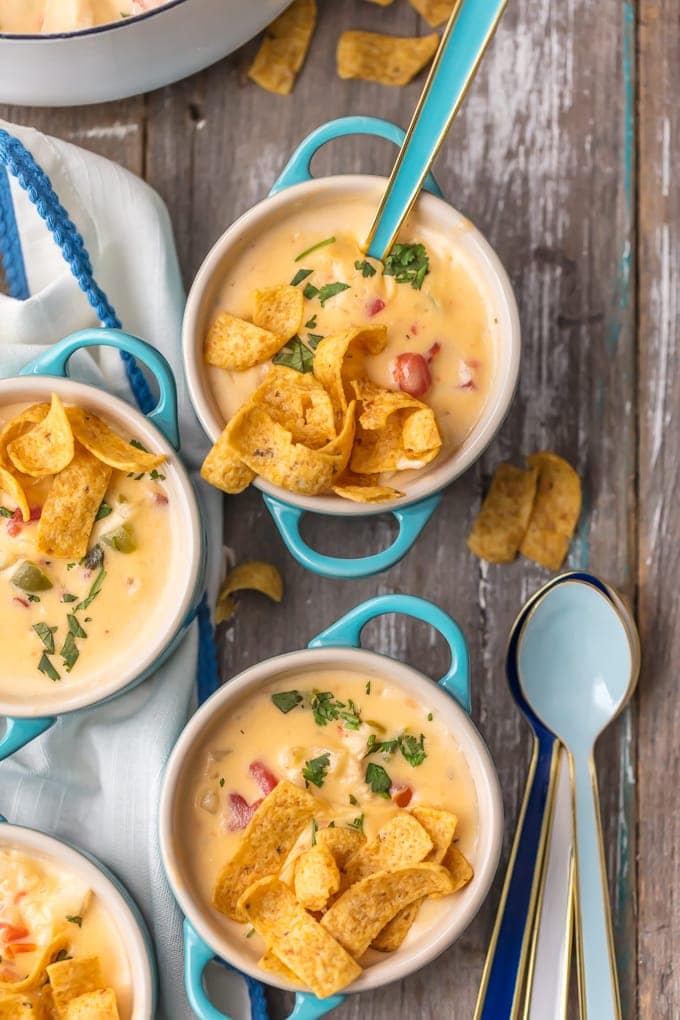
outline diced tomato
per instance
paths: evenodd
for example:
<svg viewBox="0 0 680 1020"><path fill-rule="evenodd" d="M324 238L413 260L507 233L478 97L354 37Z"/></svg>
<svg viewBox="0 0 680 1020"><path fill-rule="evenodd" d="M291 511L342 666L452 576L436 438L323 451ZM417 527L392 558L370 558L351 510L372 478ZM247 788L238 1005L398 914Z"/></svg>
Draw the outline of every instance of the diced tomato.
<svg viewBox="0 0 680 1020"><path fill-rule="evenodd" d="M269 794L277 785L279 781L277 777L260 761L253 761L249 767L249 773L256 782L265 796Z"/></svg>
<svg viewBox="0 0 680 1020"><path fill-rule="evenodd" d="M11 537L16 537L25 525L39 520L41 516L42 507L30 507L29 522L24 522L20 508L16 508L11 517L7 520L6 529L8 533Z"/></svg>
<svg viewBox="0 0 680 1020"><path fill-rule="evenodd" d="M409 332L413 335L417 335L419 330L419 328L418 323L413 323L411 324Z"/></svg>
<svg viewBox="0 0 680 1020"><path fill-rule="evenodd" d="M165 493L158 491L154 491L154 502L158 505L166 505L169 501L167 496Z"/></svg>
<svg viewBox="0 0 680 1020"><path fill-rule="evenodd" d="M253 815L262 802L262 798L249 805L242 795L232 792L229 796L229 802L230 816L227 822L227 827L228 831L240 831L246 828Z"/></svg>
<svg viewBox="0 0 680 1020"><path fill-rule="evenodd" d="M35 952L37 948L36 942L14 942L5 946L3 951L5 957L11 960L15 958L15 956L22 954Z"/></svg>
<svg viewBox="0 0 680 1020"><path fill-rule="evenodd" d="M372 317L380 313L386 306L385 301L379 298L375 298L368 302L366 311L368 316Z"/></svg>
<svg viewBox="0 0 680 1020"><path fill-rule="evenodd" d="M391 798L398 807L406 808L412 799L412 790L407 784L392 784L390 791Z"/></svg>
<svg viewBox="0 0 680 1020"><path fill-rule="evenodd" d="M416 398L422 397L427 391L431 384L431 376L426 360L422 355L413 353L405 353L399 355L392 364L392 373L395 381L401 390Z"/></svg>
<svg viewBox="0 0 680 1020"><path fill-rule="evenodd" d="M0 940L6 944L16 942L27 937L30 933L28 929L22 925L17 925L7 922L0 922L0 929L2 929L0 936Z"/></svg>
<svg viewBox="0 0 680 1020"><path fill-rule="evenodd" d="M15 893L14 900L14 902L17 903L28 894L25 890L22 890Z"/></svg>
<svg viewBox="0 0 680 1020"><path fill-rule="evenodd" d="M25 608L29 608L30 604L28 600L22 597L18 596L13 596L12 602L16 604L20 605Z"/></svg>
<svg viewBox="0 0 680 1020"><path fill-rule="evenodd" d="M42 511L42 506L30 507L30 518L29 522L34 522L40 520Z"/></svg>
<svg viewBox="0 0 680 1020"><path fill-rule="evenodd" d="M430 347L427 351L425 357L429 365L434 358L441 350L441 344L439 341L435 341Z"/></svg>

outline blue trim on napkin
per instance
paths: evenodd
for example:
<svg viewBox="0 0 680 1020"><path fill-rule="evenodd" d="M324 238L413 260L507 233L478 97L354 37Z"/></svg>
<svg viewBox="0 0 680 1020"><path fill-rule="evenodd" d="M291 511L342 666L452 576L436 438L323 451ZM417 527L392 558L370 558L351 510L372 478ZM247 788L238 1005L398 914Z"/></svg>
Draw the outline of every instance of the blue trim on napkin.
<svg viewBox="0 0 680 1020"><path fill-rule="evenodd" d="M0 128L0 257L11 297L21 300L29 299L30 294L19 234L9 184L10 172L26 192L49 230L78 283L103 326L120 330L121 324L106 294L95 281L91 262L82 237L55 193L50 180L21 142ZM212 621L206 593L204 594L197 611L199 642L197 674L197 696L200 705L219 687L219 673ZM130 387L141 412L148 414L155 405L155 400L146 379L133 356L127 352L120 351ZM242 975L247 983L251 1008L252 1020L269 1020L263 984L246 975Z"/></svg>

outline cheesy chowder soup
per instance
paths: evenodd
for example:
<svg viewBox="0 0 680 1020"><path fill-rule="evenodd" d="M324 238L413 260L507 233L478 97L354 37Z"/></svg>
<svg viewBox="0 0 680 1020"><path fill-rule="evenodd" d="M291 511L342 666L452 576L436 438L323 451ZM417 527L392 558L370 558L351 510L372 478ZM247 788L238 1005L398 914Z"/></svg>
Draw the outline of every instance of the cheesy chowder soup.
<svg viewBox="0 0 680 1020"><path fill-rule="evenodd" d="M48 460L41 466L43 434L29 453L39 460L32 476L17 469L29 452L13 445L37 434L49 404L0 407L0 545L0 646L3 656L0 696L6 703L25 704L36 698L60 698L66 692L112 680L127 663L141 660L149 649L149 636L163 627L163 604L181 546L173 537L171 495L167 486L162 455L156 457L145 451L133 436L118 435L99 418L68 406L58 412L102 456L128 466L130 470L113 469L71 437L71 462L49 475L49 456L61 457L60 451L45 453ZM106 453L106 441L113 444L113 457ZM25 509L14 504L20 497ZM22 425L22 416L32 419Z"/></svg>
<svg viewBox="0 0 680 1020"><path fill-rule="evenodd" d="M167 0L0 0L0 33L15 34L36 34L69 32L81 30L131 17L162 6Z"/></svg>
<svg viewBox="0 0 680 1020"><path fill-rule="evenodd" d="M441 721L429 707L379 675L360 674L346 669L326 669L283 675L230 709L228 717L215 720L185 765L178 792L177 831L182 833L182 870L194 895L228 931L237 931L238 920L244 921L248 884L255 890L270 878L287 886L321 926L333 924L333 911L341 909L343 896L353 892L355 880L375 872L413 865L440 871L448 879L446 868L460 862L465 876L439 893L444 895L475 879L465 857L474 858L478 829L478 808L473 780L463 755ZM345 945L346 951L364 967L381 958L377 952L393 950L406 938L417 938L450 908L448 899L420 899L397 933L374 932L366 945ZM338 870L334 887L306 896L301 871L310 850L333 849ZM261 956L266 948L255 920L240 929L249 949ZM320 994L331 994L328 983L316 984L301 971L297 978ZM283 819L292 795L295 822L289 832ZM275 843L274 862L265 860L267 837ZM259 963L266 969L276 969L276 962L264 957ZM334 937L342 947L343 935L333 930ZM280 959L292 967L283 949ZM357 976L351 969L344 982Z"/></svg>
<svg viewBox="0 0 680 1020"><path fill-rule="evenodd" d="M242 251L240 257L229 263L214 309L214 316L223 310L248 320L251 315L254 290L295 281L305 297L300 339L312 352L321 339L352 327L385 325L388 339L383 352L365 359L367 378L384 388L410 393L433 408L443 443L443 455L458 448L479 419L487 399L494 368L494 340L497 323L478 271L453 237L437 234L419 223L416 208L399 238L402 254L384 265L365 256L360 248L375 211L369 201L357 199L299 209ZM207 367L209 383L226 422L263 380L269 364L262 364L241 373ZM300 364L297 358L283 353L274 357L276 364Z"/></svg>
<svg viewBox="0 0 680 1020"><path fill-rule="evenodd" d="M6 1016L34 1016L49 1020L70 1016L97 1017L101 1020L129 1020L132 1014L133 991L129 964L119 931L99 899L80 879L45 857L30 855L18 849L0 847L0 1008L6 1006ZM30 1012L11 1012L10 1007L19 1005Z"/></svg>

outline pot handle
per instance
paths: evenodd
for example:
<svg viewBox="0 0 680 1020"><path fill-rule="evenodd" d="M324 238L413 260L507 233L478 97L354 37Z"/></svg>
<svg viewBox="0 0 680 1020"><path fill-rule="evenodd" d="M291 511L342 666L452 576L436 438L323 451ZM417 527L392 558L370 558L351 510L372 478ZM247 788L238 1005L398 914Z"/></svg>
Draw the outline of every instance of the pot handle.
<svg viewBox="0 0 680 1020"><path fill-rule="evenodd" d="M195 1015L200 1020L230 1020L227 1014L222 1013L210 1002L203 985L203 975L207 966L215 957L213 950L203 941L189 921L184 919L184 974L185 988L190 1005ZM297 993L293 1010L288 1020L314 1020L330 1012L344 1001L345 996L337 995L321 1000L311 994Z"/></svg>
<svg viewBox="0 0 680 1020"><path fill-rule="evenodd" d="M315 154L323 145L337 138L349 135L367 135L382 138L392 142L398 147L402 145L405 135L403 129L392 123L383 119L366 116L349 116L330 121L317 128L306 137L294 152L270 191L271 196L290 186L312 179L311 162ZM423 186L427 190L439 197L443 197L440 189L432 174L428 174Z"/></svg>
<svg viewBox="0 0 680 1020"><path fill-rule="evenodd" d="M370 556L355 558L335 557L316 552L305 542L300 533L300 523L305 511L265 494L263 498L291 555L305 568L322 576L339 579L351 579L367 577L388 569L404 557L416 540L440 501L441 494L437 493L412 505L390 511L398 522L399 530L395 540L388 548Z"/></svg>
<svg viewBox="0 0 680 1020"><path fill-rule="evenodd" d="M149 344L141 339L117 329L99 327L82 330L69 335L50 347L21 370L20 375L44 375L68 378L68 361L79 349L100 346L109 346L120 350L140 361L153 373L159 388L159 398L155 408L145 416L156 425L176 451L180 445L177 411L177 391L172 369L163 355Z"/></svg>
<svg viewBox="0 0 680 1020"><path fill-rule="evenodd" d="M5 717L5 730L0 739L0 761L4 760L11 755L48 730L56 721L56 717L21 718Z"/></svg>
<svg viewBox="0 0 680 1020"><path fill-rule="evenodd" d="M458 624L440 608L432 603L416 596L393 594L374 597L358 605L309 642L309 648L336 647L361 647L361 633L368 622L386 613L399 613L422 621L434 627L446 640L451 654L451 663L446 673L438 682L460 705L469 714L471 710L470 694L469 657L466 641Z"/></svg>

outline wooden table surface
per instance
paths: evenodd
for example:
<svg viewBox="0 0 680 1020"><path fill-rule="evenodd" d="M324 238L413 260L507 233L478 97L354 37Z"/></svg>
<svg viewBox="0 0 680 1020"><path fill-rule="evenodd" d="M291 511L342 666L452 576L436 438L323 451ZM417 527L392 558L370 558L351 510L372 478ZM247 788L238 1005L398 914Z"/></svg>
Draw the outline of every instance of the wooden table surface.
<svg viewBox="0 0 680 1020"><path fill-rule="evenodd" d="M299 647L337 616L370 594L398 591L427 596L455 616L467 634L472 658L474 715L498 764L507 815L505 856L488 902L461 941L426 969L395 986L347 1000L337 1020L470 1018L528 766L529 734L506 690L502 661L508 630L520 606L548 575L524 559L510 566L488 566L469 555L464 539L495 464L547 446L573 461L585 486L584 514L568 563L596 571L621 589L637 610L645 661L634 703L601 742L598 758L609 872L625 1018L680 1018L680 716L675 655L680 654L680 602L676 592L680 550L677 335L680 324L680 193L671 176L680 154L680 11L676 0L513 0L437 163L436 174L445 193L489 238L509 271L520 305L524 348L520 385L510 416L482 460L450 488L417 545L402 563L377 578L352 583L323 580L307 573L289 558L256 491L228 500L225 538L239 560L264 556L280 566L287 588L285 603L275 610L258 597L244 597L237 617L224 634L222 664L225 678L265 656ZM312 50L292 97L272 97L247 81L244 72L256 43L199 75L144 97L107 105L66 110L1 109L0 114L100 152L147 178L169 205L187 286L210 245L235 217L264 197L291 150L308 131L327 119L352 113L378 114L406 126L421 83L398 89L336 79L334 49L341 28L359 27L421 35L427 27L404 0L384 9L358 0L320 0L320 19ZM423 626L386 617L367 632L366 642L435 676L445 667L444 645ZM390 518L374 517L361 523L316 518L306 522L305 535L324 550L356 555L386 544L394 532ZM335 143L316 160L315 172L387 172L394 153L386 142L354 138ZM283 1016L284 995L272 994L272 1016Z"/></svg>

